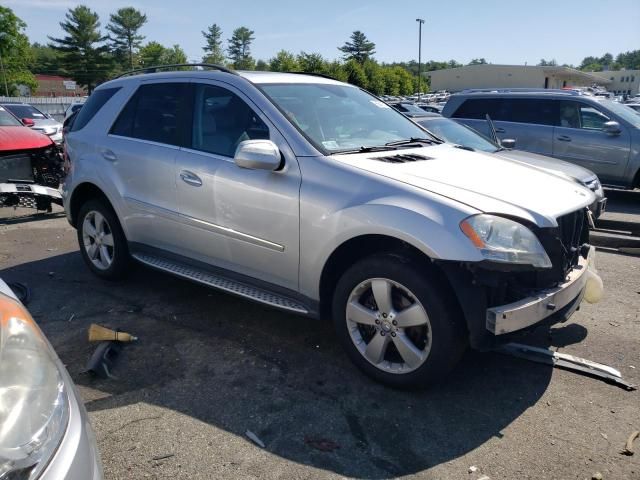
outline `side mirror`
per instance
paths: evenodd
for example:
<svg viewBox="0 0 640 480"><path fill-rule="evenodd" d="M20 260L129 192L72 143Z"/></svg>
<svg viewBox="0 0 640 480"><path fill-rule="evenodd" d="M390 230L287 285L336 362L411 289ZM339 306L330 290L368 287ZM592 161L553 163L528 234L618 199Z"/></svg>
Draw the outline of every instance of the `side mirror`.
<svg viewBox="0 0 640 480"><path fill-rule="evenodd" d="M609 121L605 123L604 124L602 130L604 132L609 135L619 135L621 132L621 127L619 123L615 121Z"/></svg>
<svg viewBox="0 0 640 480"><path fill-rule="evenodd" d="M516 140L514 139L504 139L500 141L500 145L504 148L509 149L514 149L516 145Z"/></svg>
<svg viewBox="0 0 640 480"><path fill-rule="evenodd" d="M234 156L234 160L237 165L242 168L274 171L280 168L282 161L281 153L275 143L269 140L245 140L240 143L237 148Z"/></svg>
<svg viewBox="0 0 640 480"><path fill-rule="evenodd" d="M33 127L35 124L34 120L29 118L23 118L21 121L23 125L29 127Z"/></svg>

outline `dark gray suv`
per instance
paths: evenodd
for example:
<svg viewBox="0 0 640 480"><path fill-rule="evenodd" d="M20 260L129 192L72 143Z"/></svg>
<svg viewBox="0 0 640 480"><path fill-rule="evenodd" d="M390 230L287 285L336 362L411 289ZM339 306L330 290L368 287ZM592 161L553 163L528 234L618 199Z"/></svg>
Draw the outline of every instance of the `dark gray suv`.
<svg viewBox="0 0 640 480"><path fill-rule="evenodd" d="M460 121L483 133L488 134L487 113L494 121L499 139L515 139L519 149L565 160L582 166L596 173L603 184L623 188L640 188L640 116L624 105L602 98L578 94L572 91L554 90L523 91L507 90L470 90L452 96L442 111L443 115Z"/></svg>

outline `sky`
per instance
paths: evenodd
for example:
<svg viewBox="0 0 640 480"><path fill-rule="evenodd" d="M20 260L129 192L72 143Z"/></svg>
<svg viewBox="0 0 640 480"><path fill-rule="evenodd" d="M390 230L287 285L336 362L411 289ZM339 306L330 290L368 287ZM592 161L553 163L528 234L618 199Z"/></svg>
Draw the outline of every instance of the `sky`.
<svg viewBox="0 0 640 480"><path fill-rule="evenodd" d="M615 54L640 48L640 0L616 0L613 8L601 0L479 0L453 0L435 2L427 0L371 0L367 1L327 0L309 2L278 0L243 0L232 2L228 0L83 0L0 0L1 5L9 7L28 24L26 32L31 42L47 43L47 35L55 37L63 35L59 25L68 9L82 3L99 13L103 28L108 22L109 14L124 6L132 6L147 14L148 22L141 30L147 41L157 41L167 46L178 44L185 50L190 61L200 61L204 40L200 32L213 23L222 26L224 45L236 27L245 26L254 31L255 40L251 48L253 58L269 60L279 50L318 52L330 59L339 58L341 54L336 48L345 42L354 30L362 30L376 45L375 59L386 62L412 60L418 58L418 25L415 18L425 18L422 34L422 59L446 60L453 59L463 63L481 57L495 64L536 64L542 59L554 59L560 64L578 65L586 55L600 56L607 52Z"/></svg>

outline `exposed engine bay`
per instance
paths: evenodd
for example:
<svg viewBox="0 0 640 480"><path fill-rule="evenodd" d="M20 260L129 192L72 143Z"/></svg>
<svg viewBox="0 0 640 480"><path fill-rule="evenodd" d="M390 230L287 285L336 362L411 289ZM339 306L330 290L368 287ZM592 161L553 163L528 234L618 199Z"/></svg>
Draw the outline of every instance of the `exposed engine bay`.
<svg viewBox="0 0 640 480"><path fill-rule="evenodd" d="M60 148L54 145L26 150L0 152L0 206L9 207L23 206L51 212L53 202L62 206L62 198L58 189L64 176L63 157Z"/></svg>

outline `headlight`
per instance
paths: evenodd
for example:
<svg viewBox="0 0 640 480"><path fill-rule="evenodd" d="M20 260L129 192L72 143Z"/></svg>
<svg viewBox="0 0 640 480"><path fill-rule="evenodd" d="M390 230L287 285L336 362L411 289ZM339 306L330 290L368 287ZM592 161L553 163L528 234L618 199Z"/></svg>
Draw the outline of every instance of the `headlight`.
<svg viewBox="0 0 640 480"><path fill-rule="evenodd" d="M52 135L57 133L58 132L58 128L53 126L47 126L49 127L44 127L42 131L46 134L48 135Z"/></svg>
<svg viewBox="0 0 640 480"><path fill-rule="evenodd" d="M501 217L484 214L468 217L460 223L462 231L480 251L484 258L496 262L519 264L526 264L541 268L550 268L552 264L544 249L533 232L523 225L514 221Z"/></svg>
<svg viewBox="0 0 640 480"><path fill-rule="evenodd" d="M69 404L64 382L56 362L56 358L49 345L25 308L18 302L0 293L0 479L35 479L45 467L62 440L69 419Z"/></svg>

